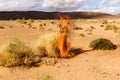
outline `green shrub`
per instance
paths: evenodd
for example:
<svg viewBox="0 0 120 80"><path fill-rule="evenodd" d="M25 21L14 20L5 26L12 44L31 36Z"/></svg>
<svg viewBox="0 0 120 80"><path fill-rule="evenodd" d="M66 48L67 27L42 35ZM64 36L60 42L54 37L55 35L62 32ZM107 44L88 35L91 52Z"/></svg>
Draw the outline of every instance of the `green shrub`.
<svg viewBox="0 0 120 80"><path fill-rule="evenodd" d="M0 56L0 65L3 66L9 67L14 66L19 66L24 65L31 66L33 64L34 60L34 55L32 49L23 42L16 38L13 39L8 43L9 44L2 48L4 49L1 49Z"/></svg>
<svg viewBox="0 0 120 80"><path fill-rule="evenodd" d="M58 53L59 51L57 47L58 35L58 34L51 33L53 34L48 34L41 36L38 42L37 43L37 49L36 50L38 54L42 57L46 56L51 57L57 57L60 55Z"/></svg>
<svg viewBox="0 0 120 80"><path fill-rule="evenodd" d="M100 38L96 39L90 42L89 47L93 49L94 50L113 50L117 48L117 46L115 45L109 40L103 38Z"/></svg>

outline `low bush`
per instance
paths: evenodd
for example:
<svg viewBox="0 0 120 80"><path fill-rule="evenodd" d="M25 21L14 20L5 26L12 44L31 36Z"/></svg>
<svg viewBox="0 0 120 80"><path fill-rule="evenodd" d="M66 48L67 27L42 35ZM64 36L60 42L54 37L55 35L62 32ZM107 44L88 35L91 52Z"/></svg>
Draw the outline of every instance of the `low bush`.
<svg viewBox="0 0 120 80"><path fill-rule="evenodd" d="M100 25L100 27L104 27L104 25Z"/></svg>
<svg viewBox="0 0 120 80"><path fill-rule="evenodd" d="M0 65L3 66L9 67L14 66L19 66L24 65L31 66L34 62L34 58L35 54L34 56L32 49L23 42L16 38L12 39L8 44L9 45L7 45L1 49L0 54Z"/></svg>
<svg viewBox="0 0 120 80"><path fill-rule="evenodd" d="M83 30L83 28L81 27L75 26L77 27L73 27L74 30Z"/></svg>
<svg viewBox="0 0 120 80"><path fill-rule="evenodd" d="M5 27L4 26L0 26L0 29L5 29Z"/></svg>
<svg viewBox="0 0 120 80"><path fill-rule="evenodd" d="M95 29L95 27L94 26L90 26L91 29Z"/></svg>
<svg viewBox="0 0 120 80"><path fill-rule="evenodd" d="M37 43L37 45L36 52L40 55L38 56L45 57L43 56L52 57L58 57L59 56L58 52L59 54L59 51L57 47L58 43L57 44L58 38L58 34L52 33L53 34L48 34L41 36Z"/></svg>
<svg viewBox="0 0 120 80"><path fill-rule="evenodd" d="M108 22L108 20L104 20L103 19L102 24L107 24Z"/></svg>
<svg viewBox="0 0 120 80"><path fill-rule="evenodd" d="M114 30L112 31L117 32L118 28L116 25L108 24L106 24L105 27L104 31L105 30Z"/></svg>
<svg viewBox="0 0 120 80"><path fill-rule="evenodd" d="M97 38L99 39L96 39L90 42L89 47L93 49L94 50L113 50L117 48L117 46L113 44L110 40L102 38Z"/></svg>

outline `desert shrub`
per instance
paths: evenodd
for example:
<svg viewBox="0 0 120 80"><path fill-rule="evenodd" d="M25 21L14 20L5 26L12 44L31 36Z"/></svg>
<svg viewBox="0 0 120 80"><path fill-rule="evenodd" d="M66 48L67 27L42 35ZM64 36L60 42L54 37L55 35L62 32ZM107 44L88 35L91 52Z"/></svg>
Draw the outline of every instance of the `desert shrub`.
<svg viewBox="0 0 120 80"><path fill-rule="evenodd" d="M94 50L113 50L117 48L117 46L113 44L110 40L102 38L97 38L99 39L96 39L90 42L89 47L93 49Z"/></svg>
<svg viewBox="0 0 120 80"><path fill-rule="evenodd" d="M118 28L116 25L108 24L105 25L105 30L114 30L112 31L117 32Z"/></svg>
<svg viewBox="0 0 120 80"><path fill-rule="evenodd" d="M104 25L100 25L100 27L104 27Z"/></svg>
<svg viewBox="0 0 120 80"><path fill-rule="evenodd" d="M85 37L85 35L81 33L80 35L81 37Z"/></svg>
<svg viewBox="0 0 120 80"><path fill-rule="evenodd" d="M4 26L0 26L0 29L5 29L5 27Z"/></svg>
<svg viewBox="0 0 120 80"><path fill-rule="evenodd" d="M45 26L46 26L46 23L42 24Z"/></svg>
<svg viewBox="0 0 120 80"><path fill-rule="evenodd" d="M9 26L9 28L13 28L13 26Z"/></svg>
<svg viewBox="0 0 120 80"><path fill-rule="evenodd" d="M28 23L27 26L28 24L28 28L32 27L32 24Z"/></svg>
<svg viewBox="0 0 120 80"><path fill-rule="evenodd" d="M113 31L116 32L118 31L118 27L115 25L113 25Z"/></svg>
<svg viewBox="0 0 120 80"><path fill-rule="evenodd" d="M1 49L0 56L0 65L3 66L9 67L14 66L19 66L24 65L31 66L33 64L34 60L34 55L32 49L23 42L16 38L13 39L8 43L9 44L2 48L4 49Z"/></svg>
<svg viewBox="0 0 120 80"><path fill-rule="evenodd" d="M58 34L53 33L51 34L42 35L38 41L37 44L36 52L42 57L46 56L51 57L58 57L59 56L58 51L59 51L57 47L58 35Z"/></svg>
<svg viewBox="0 0 120 80"><path fill-rule="evenodd" d="M80 27L77 26L72 28L75 30L82 30L84 28Z"/></svg>
<svg viewBox="0 0 120 80"><path fill-rule="evenodd" d="M105 30L112 30L112 25L108 24L106 24L105 27L104 31Z"/></svg>
<svg viewBox="0 0 120 80"><path fill-rule="evenodd" d="M51 21L51 24L55 24L55 22L53 21Z"/></svg>
<svg viewBox="0 0 120 80"><path fill-rule="evenodd" d="M107 20L103 20L102 23L103 24L107 24L109 22Z"/></svg>
<svg viewBox="0 0 120 80"><path fill-rule="evenodd" d="M60 28L62 27L62 24L57 24L57 27Z"/></svg>
<svg viewBox="0 0 120 80"><path fill-rule="evenodd" d="M35 76L34 80L57 80L55 79L54 79L52 75L48 74L41 74L43 75L39 75Z"/></svg>
<svg viewBox="0 0 120 80"><path fill-rule="evenodd" d="M17 19L17 23L23 24L27 24L27 22L24 18L22 19Z"/></svg>
<svg viewBox="0 0 120 80"><path fill-rule="evenodd" d="M94 26L90 26L91 29L95 29L95 27Z"/></svg>
<svg viewBox="0 0 120 80"><path fill-rule="evenodd" d="M29 19L28 21L29 23L33 23L35 21L33 19Z"/></svg>
<svg viewBox="0 0 120 80"><path fill-rule="evenodd" d="M43 24L39 24L39 28L42 29L44 29Z"/></svg>

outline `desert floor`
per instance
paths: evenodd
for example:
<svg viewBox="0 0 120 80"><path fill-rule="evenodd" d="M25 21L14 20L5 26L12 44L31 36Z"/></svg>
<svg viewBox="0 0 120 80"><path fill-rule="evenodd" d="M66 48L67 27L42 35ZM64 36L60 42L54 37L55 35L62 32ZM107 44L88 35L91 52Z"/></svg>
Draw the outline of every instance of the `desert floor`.
<svg viewBox="0 0 120 80"><path fill-rule="evenodd" d="M63 59L65 58L59 59L58 58L58 62L56 64L52 65L42 65L38 67L24 68L25 67L21 68L16 67L12 68L6 68L1 66L0 69L0 80L120 80L120 34L119 32L115 32L112 30L105 30L104 31L105 27L101 27L103 20L104 19L98 19L100 20L95 19L87 20L77 19L79 20L72 20L72 26L67 26L71 29L70 38L71 46L77 50L81 49L80 50L79 55L69 59ZM59 31L59 29L58 27L60 22L56 20L36 20L32 23L32 27L30 27L27 25L21 24L16 21L0 21L0 26L4 27L4 29L0 29L0 45L1 49L12 37L17 37L26 42L26 43L31 45L34 46L36 42L39 38L41 35L53 33ZM106 38L110 40L115 44L116 44L118 48L115 50L110 50L112 51L107 50L105 51L95 50L93 51L88 47L90 42L95 39L98 38ZM110 24L114 24L120 27L120 20L116 19L112 21L114 22L108 20ZM39 28L39 24L44 24L42 23L47 23L41 27L41 25ZM77 28L76 27L80 29L74 29L72 28ZM93 26L92 28L89 26Z"/></svg>

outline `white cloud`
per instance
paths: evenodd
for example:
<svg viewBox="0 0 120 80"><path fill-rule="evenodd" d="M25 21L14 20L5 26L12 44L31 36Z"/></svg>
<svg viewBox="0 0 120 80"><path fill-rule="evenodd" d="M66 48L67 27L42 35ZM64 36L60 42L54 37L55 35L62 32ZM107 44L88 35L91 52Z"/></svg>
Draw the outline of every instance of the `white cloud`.
<svg viewBox="0 0 120 80"><path fill-rule="evenodd" d="M98 12L102 12L112 14L116 14L120 13L120 7L114 7L110 6L112 7L106 7L93 10L94 11Z"/></svg>
<svg viewBox="0 0 120 80"><path fill-rule="evenodd" d="M35 4L37 4L41 1L39 0L0 0L0 11L16 11L25 10L29 10L33 7L37 5ZM38 1L39 1L39 2L38 3Z"/></svg>
<svg viewBox="0 0 120 80"><path fill-rule="evenodd" d="M120 0L109 0L109 3L107 3L111 6L112 5L119 4L120 2Z"/></svg>
<svg viewBox="0 0 120 80"><path fill-rule="evenodd" d="M92 1L90 0L44 0L44 1L42 6L48 10L57 11L70 11L80 7L86 3L87 2Z"/></svg>

